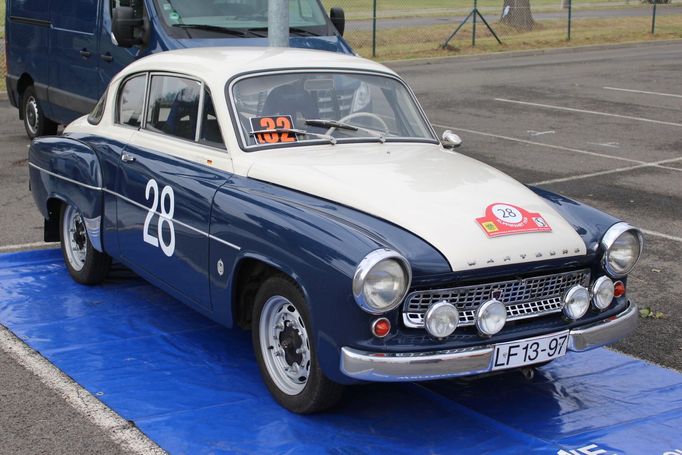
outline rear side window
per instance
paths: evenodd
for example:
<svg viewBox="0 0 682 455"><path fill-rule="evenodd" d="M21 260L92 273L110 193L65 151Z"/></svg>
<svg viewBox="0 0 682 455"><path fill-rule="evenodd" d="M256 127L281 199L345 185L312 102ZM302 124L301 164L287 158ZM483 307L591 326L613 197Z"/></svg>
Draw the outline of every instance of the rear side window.
<svg viewBox="0 0 682 455"><path fill-rule="evenodd" d="M142 74L134 77L125 81L122 86L119 93L118 101L117 122L121 124L140 128L142 119L146 85L146 75Z"/></svg>
<svg viewBox="0 0 682 455"><path fill-rule="evenodd" d="M199 115L199 104L202 84L195 80L174 76L157 75L152 77L147 115L146 128L153 131L193 141L195 140Z"/></svg>
<svg viewBox="0 0 682 455"><path fill-rule="evenodd" d="M95 125L99 124L103 117L106 104L107 94L108 96L108 90L106 90L97 103L93 110L89 115L87 119L90 124Z"/></svg>

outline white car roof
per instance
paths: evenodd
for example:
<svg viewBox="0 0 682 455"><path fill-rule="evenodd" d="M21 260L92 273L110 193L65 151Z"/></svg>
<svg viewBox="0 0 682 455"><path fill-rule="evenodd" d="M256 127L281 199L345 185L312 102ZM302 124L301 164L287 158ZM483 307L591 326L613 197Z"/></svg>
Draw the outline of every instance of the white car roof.
<svg viewBox="0 0 682 455"><path fill-rule="evenodd" d="M210 85L219 84L221 85L234 76L245 73L270 70L302 68L319 69L344 69L377 71L394 75L393 71L383 65L360 57L326 51L292 48L250 47L205 47L159 52L136 61L125 68L115 79L119 79L133 73L145 71L163 71L183 73L202 79Z"/></svg>

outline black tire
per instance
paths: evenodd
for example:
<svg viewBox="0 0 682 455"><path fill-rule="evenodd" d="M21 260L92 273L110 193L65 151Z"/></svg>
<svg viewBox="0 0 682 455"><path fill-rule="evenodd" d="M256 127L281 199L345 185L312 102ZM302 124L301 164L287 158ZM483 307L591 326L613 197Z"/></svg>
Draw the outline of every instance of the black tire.
<svg viewBox="0 0 682 455"><path fill-rule="evenodd" d="M95 250L89 238L85 228L83 218L78 209L65 203L60 208L60 240L62 253L68 270L73 279L79 283L89 285L98 284L105 280L111 266L111 258L107 254ZM71 223L80 224L73 233ZM72 246L77 248L81 247L84 251L80 249L76 252L72 251ZM72 217L80 218L80 222Z"/></svg>
<svg viewBox="0 0 682 455"><path fill-rule="evenodd" d="M27 135L31 139L41 136L48 135L56 135L58 130L58 124L45 117L44 112L33 85L25 89L22 98L22 103L21 107L24 124Z"/></svg>
<svg viewBox="0 0 682 455"><path fill-rule="evenodd" d="M261 374L267 387L277 402L289 411L300 414L309 414L323 411L332 407L339 402L343 394L344 386L336 383L326 377L319 366L316 348L310 327L310 313L302 293L295 283L286 276L277 274L267 279L260 287L257 293L253 310L252 325L252 338L254 350ZM309 351L305 356L309 358L309 368L306 372L308 375L301 391L297 393L288 393L277 385L278 379L273 378L278 374L271 370L275 356L269 356L267 361L264 357L264 351L261 346L261 318L269 318L264 312L265 307L272 308L273 302L281 298L286 299L284 306L292 305L303 322L303 332L308 341ZM287 349L291 349L291 344L288 348L282 338L290 327L281 331L279 340L274 343L272 348L278 349L282 352ZM281 357L280 362L288 362L289 352ZM294 333L302 333L294 329ZM266 347L265 351L272 351ZM271 365L269 370L267 362Z"/></svg>

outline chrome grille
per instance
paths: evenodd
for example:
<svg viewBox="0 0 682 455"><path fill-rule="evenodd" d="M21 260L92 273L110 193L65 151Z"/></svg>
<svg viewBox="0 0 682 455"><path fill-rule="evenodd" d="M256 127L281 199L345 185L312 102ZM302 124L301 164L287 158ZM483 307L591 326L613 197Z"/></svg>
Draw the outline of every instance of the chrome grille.
<svg viewBox="0 0 682 455"><path fill-rule="evenodd" d="M429 307L436 302L445 301L456 306L459 311L459 326L474 326L476 311L480 305L492 298L493 292L500 293L498 300L505 304L507 311L507 321L536 317L561 311L563 305L562 296L570 287L580 284L589 287L590 275L589 269L576 271L498 282L488 283L444 289L428 290L412 292L406 297L403 307L403 319L406 326L420 329L424 324L424 316Z"/></svg>

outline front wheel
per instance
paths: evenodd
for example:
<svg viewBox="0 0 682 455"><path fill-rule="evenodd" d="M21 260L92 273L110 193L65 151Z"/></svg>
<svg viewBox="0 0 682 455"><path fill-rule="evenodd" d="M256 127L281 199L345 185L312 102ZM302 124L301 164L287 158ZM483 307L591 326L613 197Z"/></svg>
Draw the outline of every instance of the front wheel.
<svg viewBox="0 0 682 455"><path fill-rule="evenodd" d="M74 206L63 204L60 213L60 234L61 248L68 271L74 280L82 284L98 284L104 280L110 268L111 259L107 254L95 250L88 237L83 216Z"/></svg>
<svg viewBox="0 0 682 455"><path fill-rule="evenodd" d="M252 324L252 338L255 354L264 380L270 392L281 405L290 411L301 414L309 414L327 409L335 405L342 396L343 386L332 381L325 376L319 366L316 355L316 350L311 331L309 312L303 295L297 286L286 277L277 275L266 280L258 291L253 311Z"/></svg>
<svg viewBox="0 0 682 455"><path fill-rule="evenodd" d="M45 117L42 106L32 85L24 91L22 98L22 113L25 129L27 134L30 139L45 135L55 135L58 131L58 124Z"/></svg>

